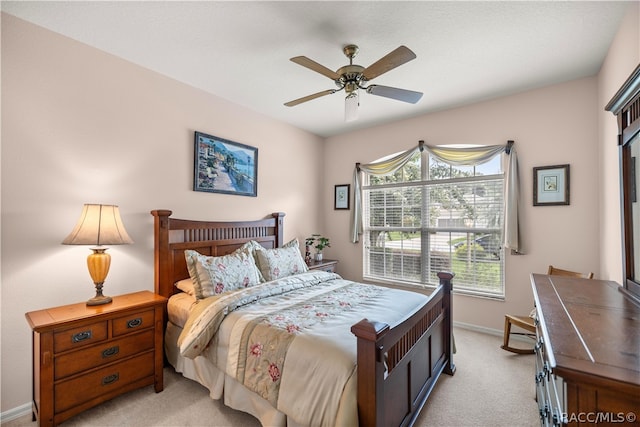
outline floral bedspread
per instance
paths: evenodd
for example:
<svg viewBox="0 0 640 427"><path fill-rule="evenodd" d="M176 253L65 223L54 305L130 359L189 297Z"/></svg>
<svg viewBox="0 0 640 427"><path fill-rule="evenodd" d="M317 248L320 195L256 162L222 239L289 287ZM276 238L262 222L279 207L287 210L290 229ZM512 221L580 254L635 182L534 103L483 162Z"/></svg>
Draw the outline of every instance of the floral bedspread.
<svg viewBox="0 0 640 427"><path fill-rule="evenodd" d="M251 390L259 394L273 405L277 404L281 377L289 347L297 335L311 330L319 324L353 309L368 300L376 297L382 288L356 283L351 283L339 288L328 289L327 292L310 299L273 312L255 319L249 323L243 332L241 348L244 349L238 362L237 379Z"/></svg>
<svg viewBox="0 0 640 427"><path fill-rule="evenodd" d="M341 277L335 273L318 272L290 276L277 280L264 283L225 294L215 295L198 301L188 319L178 340L181 355L190 358L194 358L204 351L211 339L215 334L226 316L230 313L243 307L253 304L270 304L277 308L279 303L270 297L287 294L294 291L316 286Z"/></svg>
<svg viewBox="0 0 640 427"><path fill-rule="evenodd" d="M356 369L356 339L350 331L351 326L364 318L386 322L393 326L414 312L428 297L422 294L357 283L343 279L337 274L320 271L311 271L269 282L228 294L200 300L193 310L178 342L182 356L194 358L201 354L213 360L220 369L268 401L277 409L300 424L312 426L332 426L340 419L357 419L357 401L355 395Z"/></svg>

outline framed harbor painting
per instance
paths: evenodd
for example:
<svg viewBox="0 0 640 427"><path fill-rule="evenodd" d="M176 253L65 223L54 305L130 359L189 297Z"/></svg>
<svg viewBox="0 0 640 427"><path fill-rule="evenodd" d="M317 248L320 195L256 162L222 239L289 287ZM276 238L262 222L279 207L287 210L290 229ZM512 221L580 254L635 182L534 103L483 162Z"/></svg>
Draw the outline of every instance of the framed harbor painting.
<svg viewBox="0 0 640 427"><path fill-rule="evenodd" d="M194 141L194 179L193 190L197 191L257 197L258 148L253 147L196 131Z"/></svg>

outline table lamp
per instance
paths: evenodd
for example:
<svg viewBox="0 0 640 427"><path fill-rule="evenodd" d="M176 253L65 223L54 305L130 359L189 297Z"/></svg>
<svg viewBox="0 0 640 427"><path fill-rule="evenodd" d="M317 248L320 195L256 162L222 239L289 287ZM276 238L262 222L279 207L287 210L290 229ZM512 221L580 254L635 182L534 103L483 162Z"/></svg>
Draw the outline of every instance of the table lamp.
<svg viewBox="0 0 640 427"><path fill-rule="evenodd" d="M80 217L75 227L69 235L63 240L62 244L75 245L96 245L90 249L94 252L87 257L88 269L96 289L96 295L85 303L90 306L106 304L112 301L111 297L103 295L102 288L110 267L111 256L105 252L107 248L101 245L111 245L130 244L134 242L127 233L121 219L118 206L97 204L85 204Z"/></svg>

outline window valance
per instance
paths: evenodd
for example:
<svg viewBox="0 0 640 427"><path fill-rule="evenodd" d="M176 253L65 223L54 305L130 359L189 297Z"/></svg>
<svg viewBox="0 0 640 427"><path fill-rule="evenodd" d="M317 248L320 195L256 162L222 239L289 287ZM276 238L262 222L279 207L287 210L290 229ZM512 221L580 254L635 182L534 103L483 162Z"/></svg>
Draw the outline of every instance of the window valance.
<svg viewBox="0 0 640 427"><path fill-rule="evenodd" d="M509 141L506 145L478 146L466 147L431 146L421 141L417 146L388 159L366 164L356 164L353 176L354 198L354 208L352 213L351 232L352 243L357 243L362 232L362 203L361 172L380 176L392 174L406 164L417 152L425 150L437 159L442 162L458 166L470 166L479 165L488 161L497 155L503 153L509 157L506 163L505 180L505 225L503 247L520 252L518 217L519 184L517 156L513 141Z"/></svg>

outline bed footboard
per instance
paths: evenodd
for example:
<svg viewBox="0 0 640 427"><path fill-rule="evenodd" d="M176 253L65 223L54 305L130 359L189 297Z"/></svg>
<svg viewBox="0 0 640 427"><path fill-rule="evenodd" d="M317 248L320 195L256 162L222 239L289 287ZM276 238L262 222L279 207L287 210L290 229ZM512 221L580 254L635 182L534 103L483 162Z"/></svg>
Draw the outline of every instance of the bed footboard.
<svg viewBox="0 0 640 427"><path fill-rule="evenodd" d="M358 412L360 426L372 427L393 426L410 426L414 423L442 372L453 376L455 369L452 357L452 307L451 292L453 273L441 272L437 274L441 283L427 303L412 316L393 328L384 323L372 322L365 319L352 326L351 331L357 338L358 390Z"/></svg>

